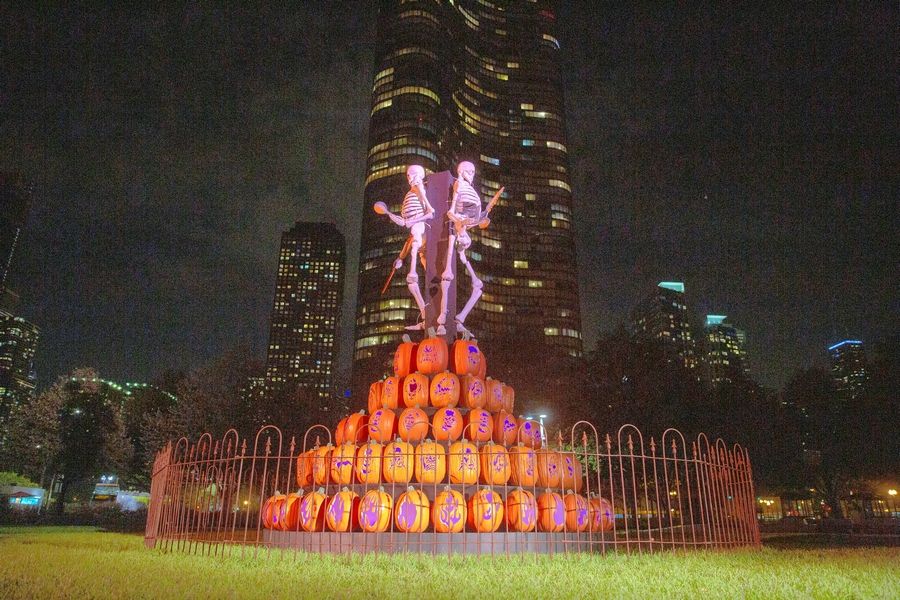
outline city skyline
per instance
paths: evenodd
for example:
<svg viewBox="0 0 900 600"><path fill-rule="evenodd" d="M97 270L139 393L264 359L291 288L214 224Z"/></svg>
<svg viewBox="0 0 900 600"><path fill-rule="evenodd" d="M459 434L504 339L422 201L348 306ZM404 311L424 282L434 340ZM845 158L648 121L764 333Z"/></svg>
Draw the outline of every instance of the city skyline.
<svg viewBox="0 0 900 600"><path fill-rule="evenodd" d="M351 261L356 259L372 77L374 27L360 2L341 10L306 5L285 13L273 8L251 15L241 11L139 14L107 8L100 20L74 9L46 18L30 7L3 18L10 48L9 110L2 124L4 169L17 169L36 183L31 215L20 237L8 284L22 296L20 313L43 331L37 363L43 385L73 367L91 365L111 380L147 380L168 367L189 368L243 343L261 357L265 344L280 232L296 220L332 220L341 224ZM591 349L598 331L611 330L654 282L671 278L686 282L695 313L723 312L749 332L750 356L767 356L756 375L767 385L781 385L798 367L828 361L823 347L847 336L875 342L897 331L891 206L896 193L895 121L889 118L896 100L885 48L896 50L884 24L895 21L896 7L887 5L858 11L849 8L781 7L766 14L726 15L724 11L608 8L601 15L576 5L560 14L572 178L586 348ZM817 80L792 78L797 63L815 68ZM85 68L72 47L96 57ZM118 32L146 41L132 46ZM175 30L157 41L154 31ZM325 40L353 40L343 47Z"/></svg>

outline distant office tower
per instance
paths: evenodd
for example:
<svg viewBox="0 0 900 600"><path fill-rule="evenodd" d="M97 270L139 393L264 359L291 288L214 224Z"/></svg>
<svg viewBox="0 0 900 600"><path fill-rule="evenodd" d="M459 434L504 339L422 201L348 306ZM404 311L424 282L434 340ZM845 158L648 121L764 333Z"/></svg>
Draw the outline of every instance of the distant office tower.
<svg viewBox="0 0 900 600"><path fill-rule="evenodd" d="M697 367L696 349L684 296L685 289L683 282L660 282L653 294L638 304L633 310L631 316L632 333L638 337L661 340L682 365L690 369Z"/></svg>
<svg viewBox="0 0 900 600"><path fill-rule="evenodd" d="M738 378L749 376L748 363L746 357L746 333L725 322L727 315L706 315L703 361L705 369L705 376L708 382L714 385L733 382Z"/></svg>
<svg viewBox="0 0 900 600"><path fill-rule="evenodd" d="M385 366L406 325L418 322L418 311L406 287L405 272L398 274L383 296L381 290L408 233L385 218L375 218L371 206L381 200L397 212L408 187L404 174L407 164L421 164L428 172L455 171L458 161L469 160L477 166L475 186L485 201L506 185L488 230L473 229L472 262L484 285L484 294L465 324L485 343L524 330L538 333L547 344L575 357L583 353L571 197L555 2L485 2L470 0L451 2L384 0L380 4L363 213L356 328L354 379L362 372L373 375ZM458 298L468 298L471 289L469 278L460 269ZM427 235L438 235L437 220Z"/></svg>
<svg viewBox="0 0 900 600"><path fill-rule="evenodd" d="M30 205L32 192L30 187L19 174L4 172L0 172L0 290L5 286L13 255L21 230L24 225Z"/></svg>
<svg viewBox="0 0 900 600"><path fill-rule="evenodd" d="M334 396L333 381L338 344L338 327L343 295L345 248L344 237L333 224L299 222L282 236L270 332L265 378L266 388L272 391L294 393L299 387L314 390L321 401L320 407L329 407ZM260 382L250 382L253 389L258 389Z"/></svg>
<svg viewBox="0 0 900 600"><path fill-rule="evenodd" d="M866 356L863 342L858 340L844 340L833 345L828 348L831 362L831 374L839 397L844 400L852 400L864 390L867 378L866 365Z"/></svg>
<svg viewBox="0 0 900 600"><path fill-rule="evenodd" d="M39 329L29 322L6 311L0 310L0 431L4 428L8 417L13 407L25 403L34 392L36 381L34 366L34 359L39 337Z"/></svg>

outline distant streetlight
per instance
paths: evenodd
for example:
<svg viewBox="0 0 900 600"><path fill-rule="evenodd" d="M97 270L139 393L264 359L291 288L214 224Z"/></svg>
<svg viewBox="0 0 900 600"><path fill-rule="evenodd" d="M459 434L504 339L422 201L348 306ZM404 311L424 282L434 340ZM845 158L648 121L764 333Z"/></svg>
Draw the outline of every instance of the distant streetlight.
<svg viewBox="0 0 900 600"><path fill-rule="evenodd" d="M897 496L897 490L892 488L888 490L888 494L891 496Z"/></svg>

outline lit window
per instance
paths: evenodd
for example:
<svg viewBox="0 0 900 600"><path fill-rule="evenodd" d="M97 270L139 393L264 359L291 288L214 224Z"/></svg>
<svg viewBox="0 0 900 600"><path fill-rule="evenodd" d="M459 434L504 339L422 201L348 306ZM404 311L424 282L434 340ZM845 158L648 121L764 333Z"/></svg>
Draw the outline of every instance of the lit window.
<svg viewBox="0 0 900 600"><path fill-rule="evenodd" d="M527 269L529 265L528 266L528 261L520 260L513 260L513 265L515 269Z"/></svg>

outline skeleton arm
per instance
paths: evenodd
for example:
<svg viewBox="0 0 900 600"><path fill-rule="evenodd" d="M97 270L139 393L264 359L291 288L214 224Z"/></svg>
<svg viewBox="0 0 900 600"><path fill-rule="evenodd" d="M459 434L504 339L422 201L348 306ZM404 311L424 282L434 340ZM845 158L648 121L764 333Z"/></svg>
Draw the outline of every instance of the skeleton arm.
<svg viewBox="0 0 900 600"><path fill-rule="evenodd" d="M501 187L492 198L485 209L481 214L478 220L478 224L479 228L484 229L490 224L489 214L498 201L501 195L504 191L506 187Z"/></svg>

